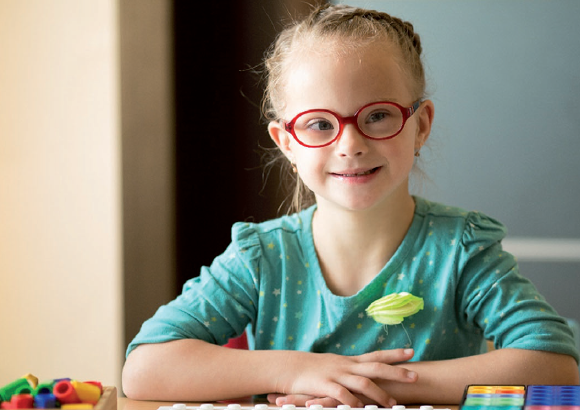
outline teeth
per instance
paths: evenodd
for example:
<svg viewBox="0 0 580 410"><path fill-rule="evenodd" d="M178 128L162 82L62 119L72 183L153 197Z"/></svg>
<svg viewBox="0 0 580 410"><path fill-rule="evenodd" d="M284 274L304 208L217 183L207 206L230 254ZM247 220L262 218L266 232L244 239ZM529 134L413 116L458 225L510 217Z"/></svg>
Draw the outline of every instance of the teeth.
<svg viewBox="0 0 580 410"><path fill-rule="evenodd" d="M374 169L361 173L355 174L339 174L346 177L350 177L361 176L368 175L372 173Z"/></svg>

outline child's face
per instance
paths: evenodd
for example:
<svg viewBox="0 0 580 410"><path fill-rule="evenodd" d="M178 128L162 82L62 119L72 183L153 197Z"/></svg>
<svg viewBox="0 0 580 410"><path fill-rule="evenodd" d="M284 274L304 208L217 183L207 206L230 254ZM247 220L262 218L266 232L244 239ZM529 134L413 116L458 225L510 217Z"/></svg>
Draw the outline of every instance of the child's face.
<svg viewBox="0 0 580 410"><path fill-rule="evenodd" d="M294 162L303 181L315 194L319 206L330 205L352 210L362 210L380 206L386 206L408 195L408 177L414 162L414 153L422 146L428 135L432 117L432 104L427 100L409 120L400 134L389 140L370 140L359 133L353 124L346 125L339 139L330 146L319 148L302 147L285 129L283 124L272 122L269 127L270 134L289 159ZM285 90L286 104L284 120L288 121L300 112L317 108L332 110L343 117L352 116L362 105L379 101L391 101L408 108L414 102L409 81L399 66L400 59L391 57L396 47L388 47L387 51L384 44L373 43L348 54L337 54L326 44L320 44L321 51L304 53L290 67Z"/></svg>

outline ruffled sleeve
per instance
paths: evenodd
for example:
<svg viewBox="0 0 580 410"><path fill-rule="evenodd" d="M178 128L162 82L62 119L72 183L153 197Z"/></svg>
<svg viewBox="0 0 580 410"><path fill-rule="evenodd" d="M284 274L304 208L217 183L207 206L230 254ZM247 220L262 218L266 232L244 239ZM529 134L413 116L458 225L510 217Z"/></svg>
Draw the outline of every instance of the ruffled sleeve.
<svg viewBox="0 0 580 410"><path fill-rule="evenodd" d="M202 268L199 276L186 282L180 295L174 300L160 307L154 315L143 324L140 331L127 348L127 356L138 344L151 343L158 343L187 338L199 339L216 344L224 344L232 337L240 335L249 323L255 320L258 298L259 266L262 252L260 242L254 224L238 223L233 226L231 243L224 253L216 258L210 266Z"/></svg>
<svg viewBox="0 0 580 410"><path fill-rule="evenodd" d="M533 284L519 273L517 262L514 256L504 251L501 242L506 234L506 228L497 221L480 213L470 213L466 219L463 235L458 256L458 267L459 277L457 297L461 319L466 327L472 326L481 330L485 339L493 341L495 348L515 348L546 351L572 355L578 362L578 354L571 331L565 320L564 321L539 293Z"/></svg>

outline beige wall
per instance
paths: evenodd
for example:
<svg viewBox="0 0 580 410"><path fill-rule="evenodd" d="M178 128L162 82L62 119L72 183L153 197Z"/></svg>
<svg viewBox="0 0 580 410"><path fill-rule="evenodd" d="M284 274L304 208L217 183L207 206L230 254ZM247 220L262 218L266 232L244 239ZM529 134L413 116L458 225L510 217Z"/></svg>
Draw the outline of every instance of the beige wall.
<svg viewBox="0 0 580 410"><path fill-rule="evenodd" d="M119 385L121 361L123 357L121 311L121 210L117 3L113 0L0 0L0 386L30 371L42 379L62 377L99 380L108 385Z"/></svg>

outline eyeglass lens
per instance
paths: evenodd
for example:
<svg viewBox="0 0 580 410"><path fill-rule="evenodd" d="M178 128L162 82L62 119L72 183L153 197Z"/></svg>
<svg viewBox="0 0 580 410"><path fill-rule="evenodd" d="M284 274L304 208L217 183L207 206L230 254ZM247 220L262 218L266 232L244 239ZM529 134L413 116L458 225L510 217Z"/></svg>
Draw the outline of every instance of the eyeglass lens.
<svg viewBox="0 0 580 410"><path fill-rule="evenodd" d="M403 124L403 114L398 107L390 104L382 103L367 106L357 114L357 122L359 130L368 137L379 139L385 139L397 133L401 128ZM294 132L297 138L305 144L313 146L323 145L335 139L340 131L340 121L334 113L323 111L315 111L304 113L295 120L294 127Z"/></svg>

